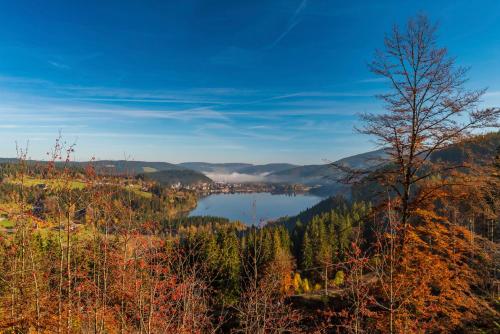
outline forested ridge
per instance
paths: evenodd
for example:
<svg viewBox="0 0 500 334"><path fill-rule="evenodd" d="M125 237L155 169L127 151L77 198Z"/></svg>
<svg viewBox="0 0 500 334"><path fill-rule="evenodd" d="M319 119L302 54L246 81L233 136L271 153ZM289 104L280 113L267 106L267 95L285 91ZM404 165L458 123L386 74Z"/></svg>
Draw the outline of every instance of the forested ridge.
<svg viewBox="0 0 500 334"><path fill-rule="evenodd" d="M179 201L179 195L152 183L148 185L151 197L136 192L138 179L98 175L89 163L86 170L25 164L22 158L17 162L2 165L1 201L3 233L2 242L2 329L15 331L64 332L120 331L124 332L205 331L229 331L248 326L262 326L271 332L278 318L280 331L347 331L355 320L367 327L383 331L387 320L387 252L393 241L380 224L388 208L379 209L368 202L350 202L340 197L329 198L295 217L287 218L260 229L252 228L217 217L173 218L167 214L172 199ZM414 219L419 219L408 234L412 241L397 263L398 298L405 298L405 312L398 310L398 320L446 332L461 328L495 328L498 312L494 286L498 256L498 194L490 194L487 190L497 191L500 159L496 133L472 138L473 145L466 143L447 148L442 155L456 162L465 160L452 152L457 152L458 147L470 147L469 155L481 155L480 175L474 175L469 188L462 188L459 194L451 183L442 195L453 192L453 200L445 203L443 195L418 210ZM360 306L359 315L351 314L352 305ZM440 317L431 315L439 308ZM32 181L43 179L44 185ZM482 204L492 211L488 215ZM483 196L483 203L475 196ZM389 205L385 200L378 205Z"/></svg>

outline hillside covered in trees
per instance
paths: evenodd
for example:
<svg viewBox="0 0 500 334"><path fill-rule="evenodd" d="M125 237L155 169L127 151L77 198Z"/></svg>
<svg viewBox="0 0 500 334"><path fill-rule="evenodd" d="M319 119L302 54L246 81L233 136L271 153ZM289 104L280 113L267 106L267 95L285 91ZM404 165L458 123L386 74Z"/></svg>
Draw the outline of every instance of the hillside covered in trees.
<svg viewBox="0 0 500 334"><path fill-rule="evenodd" d="M202 183L210 183L213 181L203 174L190 170L170 170L158 171L147 173L142 173L137 176L141 179L155 181L163 185L173 185L177 184L188 185L194 185Z"/></svg>
<svg viewBox="0 0 500 334"><path fill-rule="evenodd" d="M0 202L2 231L2 317L0 325L4 329L14 328L18 331L61 332L121 331L127 332L189 332L193 330L226 332L240 328L266 328L266 332L348 332L356 326L386 332L391 321L395 327L432 328L440 332L486 330L495 330L498 313L495 279L499 257L498 195L493 196L486 190L489 182L498 182L500 164L497 150L491 150L491 140L497 133L473 138L470 154L480 154L486 162L480 166L481 179L471 180L471 188L463 188L459 194L452 184L440 193L440 197L419 208L409 229L406 249L395 252L395 240L387 231L394 229L395 203L383 201L377 206L364 202L352 202L339 197L328 198L297 216L284 219L262 228L252 228L217 217L168 218L181 194L170 195L153 184L148 196L139 192L136 178L111 177L95 173L91 164L82 172L71 167L53 168L51 164L35 167L20 160L16 163L3 165ZM443 152L456 163L465 160L455 154L456 148L450 147ZM477 202L477 196L486 196L485 203ZM43 175L43 186L33 181ZM486 205L492 213L487 215L481 205ZM443 202L444 197L457 199Z"/></svg>

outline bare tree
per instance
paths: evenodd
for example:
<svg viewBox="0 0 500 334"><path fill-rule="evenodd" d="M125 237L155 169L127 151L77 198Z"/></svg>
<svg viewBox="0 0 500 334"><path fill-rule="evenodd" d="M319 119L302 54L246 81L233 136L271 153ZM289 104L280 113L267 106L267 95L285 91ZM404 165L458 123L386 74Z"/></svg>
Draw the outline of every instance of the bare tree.
<svg viewBox="0 0 500 334"><path fill-rule="evenodd" d="M384 181L393 191L399 199L399 210L403 231L403 240L412 211L417 202L414 189L419 182L437 173L459 167L433 164L432 168L427 164L433 153L451 144L470 136L475 130L498 126L497 122L500 109L496 108L478 109L481 97L486 90L468 90L463 87L466 81L467 68L456 66L454 58L449 57L446 48L437 47L436 26L430 23L424 15L409 20L405 31L401 31L398 27L394 27L390 35L386 36L383 50L377 51L374 61L370 65L371 72L388 80L390 87L390 92L377 96L384 102L386 113L365 113L361 117L365 124L358 131L375 137L382 147L388 147L390 165L378 174L378 181Z"/></svg>

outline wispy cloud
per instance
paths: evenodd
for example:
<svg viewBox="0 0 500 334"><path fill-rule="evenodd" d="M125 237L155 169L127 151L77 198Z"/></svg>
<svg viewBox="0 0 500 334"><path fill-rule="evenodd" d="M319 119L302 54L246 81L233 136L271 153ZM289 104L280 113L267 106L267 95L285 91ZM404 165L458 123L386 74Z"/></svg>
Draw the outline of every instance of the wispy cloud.
<svg viewBox="0 0 500 334"><path fill-rule="evenodd" d="M247 104L247 105L284 100L289 100L303 98L305 103L311 103L306 101L306 99L315 98L327 98L331 99L336 98L345 98L349 97L354 98L359 98L372 97L377 94L371 91L367 92L368 91L339 92L317 91L304 91L302 92L297 92L293 93L281 94L250 101L246 101L233 104Z"/></svg>
<svg viewBox="0 0 500 334"><path fill-rule="evenodd" d="M108 102L147 103L158 104L162 103L169 104L179 103L180 104L206 105L213 104L222 104L230 102L235 99L248 98L252 98L263 93L253 89L241 89L229 87L197 87L185 89L162 89L158 90L134 89L123 87L89 86L59 84L51 81L34 78L0 75L0 84L7 90L2 90L1 94L6 94L9 90L15 89L16 94L20 94L23 92L29 92L38 97L56 95L61 98L85 101ZM53 66L57 66L54 62Z"/></svg>
<svg viewBox="0 0 500 334"><path fill-rule="evenodd" d="M271 127L253 127L235 126L227 124L215 123L210 124L199 127L195 133L200 136L207 137L231 139L232 141L240 139L246 139L281 142L292 140L293 136L285 133L287 132L279 133L275 131L270 131ZM222 132L219 130L225 130Z"/></svg>
<svg viewBox="0 0 500 334"><path fill-rule="evenodd" d="M0 129L10 129L19 128L19 125L9 124L0 124Z"/></svg>
<svg viewBox="0 0 500 334"><path fill-rule="evenodd" d="M36 78L32 78L16 76L0 75L0 82L2 82L12 84L34 84L38 85L43 84L47 84L51 82L46 80Z"/></svg>
<svg viewBox="0 0 500 334"><path fill-rule="evenodd" d="M261 140L268 141L275 141L282 142L289 141L293 139L293 136L289 135L281 134L266 134L255 131L248 131L240 130L238 134L244 137Z"/></svg>
<svg viewBox="0 0 500 334"><path fill-rule="evenodd" d="M125 118L156 119L170 119L182 121L188 121L197 119L208 120L227 120L227 116L222 112L204 104L195 103L191 106L186 106L176 100L169 106L151 106L146 103L136 106L121 103L113 99L102 101L95 99L83 100L65 93L50 97L45 97L35 91L30 90L24 91L7 89L0 91L0 117L8 121L10 116L18 120L43 120L55 122L62 122L80 119L89 119L93 118L103 120L109 117L116 117L117 120ZM120 95L129 93L120 91Z"/></svg>
<svg viewBox="0 0 500 334"><path fill-rule="evenodd" d="M377 78L368 78L357 81L359 83L378 83L387 82L388 80L387 78L383 77L379 77Z"/></svg>
<svg viewBox="0 0 500 334"><path fill-rule="evenodd" d="M287 25L285 29L267 48L267 49L271 49L273 48L281 42L300 21L300 15L302 11L306 8L307 4L307 0L302 0L299 5L296 9L293 14L288 21Z"/></svg>
<svg viewBox="0 0 500 334"><path fill-rule="evenodd" d="M192 108L194 109L178 110L148 110L128 109L124 109L104 110L105 112L109 112L114 113L118 115L142 118L171 119L188 121L196 119L204 119L225 120L229 118L221 112L208 108Z"/></svg>
<svg viewBox="0 0 500 334"><path fill-rule="evenodd" d="M108 102L132 102L136 103L157 104L170 104L174 103L189 104L221 104L225 102L221 101L196 100L174 99L169 99L147 98L102 98L82 97L80 98L75 98L76 100L85 101Z"/></svg>
<svg viewBox="0 0 500 334"><path fill-rule="evenodd" d="M485 93L483 97L483 101L481 105L483 107L500 107L500 91L496 90L498 91L489 91Z"/></svg>
<svg viewBox="0 0 500 334"><path fill-rule="evenodd" d="M225 123L206 123L208 124L204 124L198 129L201 130L213 129L218 130L224 130L233 129L233 127Z"/></svg>
<svg viewBox="0 0 500 334"><path fill-rule="evenodd" d="M53 61L48 61L48 63L54 67L57 67L55 68L66 70L71 68L67 65L59 62Z"/></svg>
<svg viewBox="0 0 500 334"><path fill-rule="evenodd" d="M255 130L264 129L268 130L273 129L275 128L269 125L255 125L253 126L249 126L248 129L251 130Z"/></svg>
<svg viewBox="0 0 500 334"><path fill-rule="evenodd" d="M63 124L46 125L34 124L0 124L0 129L54 129L62 129L62 128L66 129L83 128L87 127L87 125L79 124L81 125Z"/></svg>
<svg viewBox="0 0 500 334"><path fill-rule="evenodd" d="M483 95L486 97L493 97L500 96L500 91L490 91L488 92L487 92Z"/></svg>
<svg viewBox="0 0 500 334"><path fill-rule="evenodd" d="M206 147L206 151L217 155L217 150L278 150L292 145L296 150L315 141L317 136L326 137L347 132L348 124L336 125L333 120L340 115L341 119L349 119L369 106L366 96L372 96L374 92L356 91L279 91L217 87L205 87L185 89L146 90L123 87L100 87L64 85L24 78L0 77L0 121L3 137L12 140L23 138L42 138L46 141L52 139L60 128L70 138L76 138L87 147L85 153L98 153L108 158L124 150L151 144L155 152L175 151L177 156L187 156L193 152L199 153L200 147ZM94 145L105 140L111 146L107 151ZM79 130L78 124L85 128Z"/></svg>
<svg viewBox="0 0 500 334"><path fill-rule="evenodd" d="M343 91L304 91L294 92L264 91L252 89L242 89L223 87L203 87L173 90L154 90L132 89L124 87L111 87L64 85L56 84L48 81L28 78L3 76L0 75L0 84L5 83L6 90L1 91L2 96L9 93L9 88L14 88L13 85L26 85L24 92L36 98L50 95L53 100L59 99L68 103L72 100L87 102L93 102L109 106L120 104L167 105L190 105L194 108L212 106L225 106L260 104L274 101L291 100L298 101L302 99L306 104L309 99L361 98L374 96L377 92L373 90ZM19 97L24 93L19 90L10 90L15 93L17 100L27 100ZM191 109L183 107L180 109Z"/></svg>

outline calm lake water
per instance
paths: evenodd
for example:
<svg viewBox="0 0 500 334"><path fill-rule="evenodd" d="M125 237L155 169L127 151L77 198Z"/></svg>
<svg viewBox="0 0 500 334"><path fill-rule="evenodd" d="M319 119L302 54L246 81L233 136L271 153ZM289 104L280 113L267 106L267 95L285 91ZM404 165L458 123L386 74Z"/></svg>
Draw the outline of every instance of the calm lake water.
<svg viewBox="0 0 500 334"><path fill-rule="evenodd" d="M231 220L238 220L243 222L248 225L276 219L285 216L292 216L297 214L304 210L313 206L323 199L317 196L300 194L294 195L262 193L238 193L236 194L213 194L199 200L196 208L190 212L189 216L216 216L225 217ZM255 203L255 209L253 209L253 203Z"/></svg>

